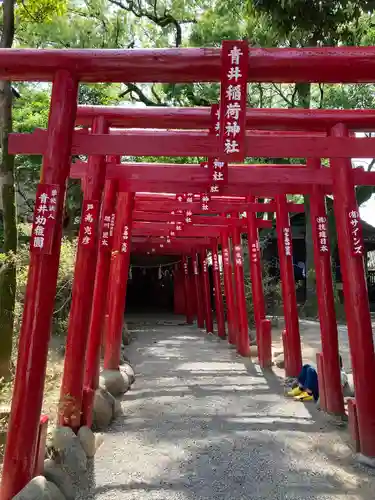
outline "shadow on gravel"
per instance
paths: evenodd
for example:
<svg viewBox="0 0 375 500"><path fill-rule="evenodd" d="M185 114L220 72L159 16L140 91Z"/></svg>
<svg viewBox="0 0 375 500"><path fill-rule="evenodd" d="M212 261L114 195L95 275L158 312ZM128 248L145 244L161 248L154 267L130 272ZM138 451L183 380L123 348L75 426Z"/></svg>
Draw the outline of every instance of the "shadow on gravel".
<svg viewBox="0 0 375 500"><path fill-rule="evenodd" d="M124 415L118 418L106 435L104 445L100 449L82 486L78 499L123 500L143 499L148 500L336 500L344 498L352 500L374 500L375 477L363 469L353 467L350 451L342 440L338 431L329 426L314 405L309 406L284 399L282 380L271 371L262 372L250 360L242 361L225 343L189 327L161 326L139 335L128 351L138 375L135 387L123 397Z"/></svg>

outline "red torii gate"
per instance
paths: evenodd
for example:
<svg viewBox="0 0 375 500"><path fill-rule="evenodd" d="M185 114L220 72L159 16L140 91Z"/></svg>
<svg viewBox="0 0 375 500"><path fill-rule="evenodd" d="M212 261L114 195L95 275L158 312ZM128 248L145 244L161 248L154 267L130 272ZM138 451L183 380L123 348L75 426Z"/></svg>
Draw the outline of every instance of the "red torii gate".
<svg viewBox="0 0 375 500"><path fill-rule="evenodd" d="M47 135L49 141L39 150L44 155L41 180L43 184L60 188L57 203L57 221L61 220L65 183L69 173L70 154L78 152L91 155L121 154L158 156L159 146L167 156L216 155L219 151L214 138L197 133L181 136L177 142L161 135L152 139L135 133L121 136L99 134L95 137L73 134L78 82L113 81L137 81L177 82L220 81L220 49L189 49L134 51L46 51L2 49L0 53L0 78L15 80L53 81L50 117ZM354 176L347 159L351 157L373 157L374 139L356 139L347 137L347 128L338 120L331 132L331 137L307 137L297 141L292 138L248 137L248 156L332 158L331 165L334 182L330 179L334 196L341 264L344 278L344 290L353 363L362 453L370 457L375 457L375 414L372 400L368 398L366 381L374 374L375 365L371 327L363 268L363 259L353 254L347 243L350 239L347 213L357 212L354 188ZM33 253L31 257L24 313L21 331L15 390L3 474L3 498L9 499L28 481L32 473L38 422L43 389L38 378L40 374L32 371L35 364L45 368L49 332L58 267L61 226L59 224L49 254ZM341 47L318 49L251 49L248 77L251 81L344 83L372 82L375 66L375 51L374 47L364 48ZM33 396L34 405L30 405L27 417L22 413L27 396ZM121 197L125 208L129 204L125 194ZM97 195L97 187L91 186L91 196ZM22 458L18 453L22 448L25 452ZM321 197L322 189L320 183L317 188ZM97 164L94 169L101 175ZM142 150L142 142L148 146Z"/></svg>

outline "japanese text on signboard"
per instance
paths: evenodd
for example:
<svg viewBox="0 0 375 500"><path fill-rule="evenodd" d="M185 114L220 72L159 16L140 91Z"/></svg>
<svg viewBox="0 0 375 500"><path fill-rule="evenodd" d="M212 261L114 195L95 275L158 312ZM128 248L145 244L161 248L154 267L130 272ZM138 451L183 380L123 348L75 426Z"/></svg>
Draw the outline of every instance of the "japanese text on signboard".
<svg viewBox="0 0 375 500"><path fill-rule="evenodd" d="M362 228L359 213L355 210L351 210L348 214L348 218L350 231L352 255L357 256L364 256L364 244L363 239Z"/></svg>
<svg viewBox="0 0 375 500"><path fill-rule="evenodd" d="M129 226L127 225L125 225L123 229L122 235L121 246L121 253L129 253L129 247L130 243L129 239L130 237L129 230Z"/></svg>
<svg viewBox="0 0 375 500"><path fill-rule="evenodd" d="M222 70L221 87L220 110L220 134L221 148L225 155L228 162L239 161L243 161L246 156L246 106L247 84L248 65L249 53L247 41L223 41L222 46Z"/></svg>
<svg viewBox="0 0 375 500"><path fill-rule="evenodd" d="M100 243L100 247L104 249L111 250L112 248L113 238L115 219L115 213L105 213L102 220L101 236Z"/></svg>
<svg viewBox="0 0 375 500"><path fill-rule="evenodd" d="M59 192L59 185L39 184L37 189L32 231L30 244L30 248L33 253L51 254L53 242L56 226L56 221Z"/></svg>
<svg viewBox="0 0 375 500"><path fill-rule="evenodd" d="M324 216L320 216L316 217L316 231L319 250L319 254L324 255L324 254L328 254L329 250L328 232L327 223L327 218L324 214Z"/></svg>
<svg viewBox="0 0 375 500"><path fill-rule="evenodd" d="M285 227L287 228L283 228L283 239L285 255L287 256L291 256L292 255L291 238L291 232L290 227Z"/></svg>
<svg viewBox="0 0 375 500"><path fill-rule="evenodd" d="M236 245L234 246L235 262L236 264L241 266L243 265L242 252L241 245Z"/></svg>
<svg viewBox="0 0 375 500"><path fill-rule="evenodd" d="M98 222L99 210L99 202L96 200L84 200L82 210L82 215L80 227L79 241L79 245L85 248L94 248L96 241L96 230Z"/></svg>

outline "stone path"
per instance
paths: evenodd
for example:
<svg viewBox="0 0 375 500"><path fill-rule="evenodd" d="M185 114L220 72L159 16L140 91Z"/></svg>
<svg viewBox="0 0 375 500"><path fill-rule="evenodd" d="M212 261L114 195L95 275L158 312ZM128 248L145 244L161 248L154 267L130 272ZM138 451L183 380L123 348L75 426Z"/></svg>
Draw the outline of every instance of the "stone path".
<svg viewBox="0 0 375 500"><path fill-rule="evenodd" d="M192 327L173 325L138 326L136 339L129 348L129 356L135 367L137 378L132 390L125 395L122 403L124 412L105 436L105 440L95 459L88 487L81 494L80 498L90 499L153 500L224 500L329 499L372 500L375 496L375 474L355 464L345 440L347 436L346 431L330 427L313 404L302 404L284 398L280 379L273 372L264 376L257 365L237 357L227 344Z"/></svg>

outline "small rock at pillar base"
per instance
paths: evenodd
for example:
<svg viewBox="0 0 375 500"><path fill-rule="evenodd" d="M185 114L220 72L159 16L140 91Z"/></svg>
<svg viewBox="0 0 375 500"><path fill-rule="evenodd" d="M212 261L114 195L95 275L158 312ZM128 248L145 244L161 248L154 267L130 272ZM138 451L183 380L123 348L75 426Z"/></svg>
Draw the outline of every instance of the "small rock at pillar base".
<svg viewBox="0 0 375 500"><path fill-rule="evenodd" d="M83 448L85 452L87 457L90 458L94 457L96 450L95 435L92 431L91 429L86 426L82 426L79 430L77 435Z"/></svg>
<svg viewBox="0 0 375 500"><path fill-rule="evenodd" d="M135 373L133 367L127 362L126 362L119 367L119 368L121 372L126 374L129 380L130 385L132 385L135 381Z"/></svg>
<svg viewBox="0 0 375 500"><path fill-rule="evenodd" d="M102 388L98 388L95 392L93 408L93 428L99 430L107 428L113 420L114 414L115 403L115 399L109 392Z"/></svg>
<svg viewBox="0 0 375 500"><path fill-rule="evenodd" d="M69 471L76 472L86 471L87 467L87 458L80 441L70 427L58 426L53 430L52 439L53 447L57 452L62 464Z"/></svg>
<svg viewBox="0 0 375 500"><path fill-rule="evenodd" d="M128 377L126 373L119 370L103 370L100 375L100 386L105 388L111 395L115 397L123 394L127 392L130 386L130 382Z"/></svg>
<svg viewBox="0 0 375 500"><path fill-rule="evenodd" d="M369 457L362 454L363 453L357 453L355 457L357 462L363 465L373 468L375 468L375 457Z"/></svg>
<svg viewBox="0 0 375 500"><path fill-rule="evenodd" d="M56 485L63 494L67 500L75 500L75 493L73 488L71 482L69 475L61 468L61 466L51 459L46 459L44 462L44 470L43 474L48 481Z"/></svg>
<svg viewBox="0 0 375 500"><path fill-rule="evenodd" d="M50 482L43 476L37 476L32 479L17 495L13 497L13 500L66 500L63 494L60 490L54 483Z"/></svg>

